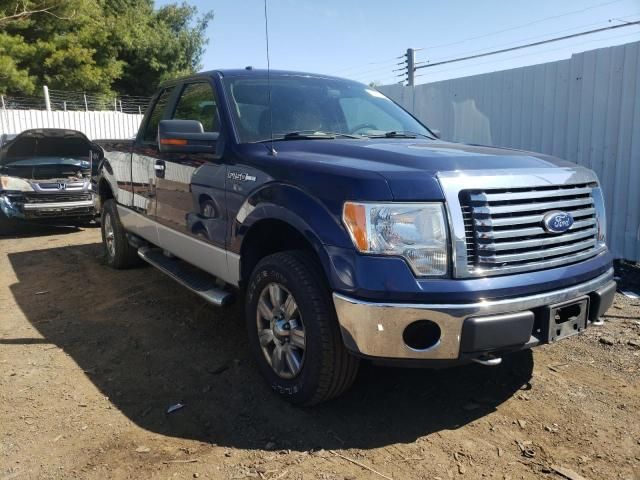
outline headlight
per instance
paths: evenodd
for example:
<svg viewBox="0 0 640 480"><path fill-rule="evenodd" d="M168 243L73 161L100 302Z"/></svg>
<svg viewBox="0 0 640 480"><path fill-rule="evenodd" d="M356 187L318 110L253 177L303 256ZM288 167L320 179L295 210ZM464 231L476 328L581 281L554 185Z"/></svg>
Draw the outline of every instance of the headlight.
<svg viewBox="0 0 640 480"><path fill-rule="evenodd" d="M447 274L448 268L447 228L446 228L444 207L443 203L389 203L381 204L346 202L343 209L343 221L357 249L363 253L404 257L416 275L423 276L442 276Z"/></svg>
<svg viewBox="0 0 640 480"><path fill-rule="evenodd" d="M3 190L24 191L32 191L33 189L30 183L22 179L14 177L6 176L0 176L0 183Z"/></svg>

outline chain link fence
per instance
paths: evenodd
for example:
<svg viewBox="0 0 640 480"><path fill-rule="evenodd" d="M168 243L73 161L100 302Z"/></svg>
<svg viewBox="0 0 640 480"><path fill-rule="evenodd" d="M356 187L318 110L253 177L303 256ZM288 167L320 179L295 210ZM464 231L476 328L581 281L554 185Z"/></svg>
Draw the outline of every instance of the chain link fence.
<svg viewBox="0 0 640 480"><path fill-rule="evenodd" d="M62 111L108 111L132 114L143 114L150 101L150 97L134 96L111 96L99 94L91 94L82 92L51 90L44 89L44 95L40 97L10 96L4 95L0 96L0 109L11 110L39 110Z"/></svg>

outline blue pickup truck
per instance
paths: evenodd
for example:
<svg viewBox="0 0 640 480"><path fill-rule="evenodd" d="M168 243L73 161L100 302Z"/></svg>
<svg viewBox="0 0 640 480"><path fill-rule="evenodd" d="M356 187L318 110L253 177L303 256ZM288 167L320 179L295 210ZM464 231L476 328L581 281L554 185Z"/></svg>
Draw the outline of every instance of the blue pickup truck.
<svg viewBox="0 0 640 480"><path fill-rule="evenodd" d="M611 256L607 249L603 197L596 175L590 170L550 156L516 150L446 142L380 92L359 83L327 76L292 72L245 69L206 72L164 84L153 98L135 140L99 141L103 150L97 179L106 262L119 270L147 261L211 303L222 306L238 298L244 302L249 344L261 372L273 390L295 404L312 405L340 395L354 382L360 359L401 366L445 367L474 361L487 365L498 364L506 353L561 340L596 324L612 302L615 291Z"/></svg>

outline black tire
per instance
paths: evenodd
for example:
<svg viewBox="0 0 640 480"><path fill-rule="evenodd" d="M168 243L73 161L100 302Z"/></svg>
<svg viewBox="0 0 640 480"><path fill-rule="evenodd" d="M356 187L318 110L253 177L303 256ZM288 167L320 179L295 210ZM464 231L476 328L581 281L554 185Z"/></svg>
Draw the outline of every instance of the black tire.
<svg viewBox="0 0 640 480"><path fill-rule="evenodd" d="M115 201L111 199L103 203L100 224L104 249L105 261L111 267L117 269L125 269L140 265L141 261L137 254L137 249L130 244L126 236L126 232L120 221ZM112 243L108 242L112 239Z"/></svg>
<svg viewBox="0 0 640 480"><path fill-rule="evenodd" d="M286 251L267 256L258 263L251 276L246 295L245 312L250 347L262 374L274 391L292 403L307 406L314 405L339 396L350 387L355 379L359 365L359 359L349 354L344 347L329 289L327 285L321 268L309 253L301 251ZM283 378L272 367L260 343L258 321L269 322L263 317L259 317L258 304L261 296L271 284L281 285L288 296L293 295L303 328L305 340L304 354L299 372L291 378Z"/></svg>
<svg viewBox="0 0 640 480"><path fill-rule="evenodd" d="M5 236L13 234L16 230L17 224L16 220L13 218L8 218L0 209L0 236Z"/></svg>

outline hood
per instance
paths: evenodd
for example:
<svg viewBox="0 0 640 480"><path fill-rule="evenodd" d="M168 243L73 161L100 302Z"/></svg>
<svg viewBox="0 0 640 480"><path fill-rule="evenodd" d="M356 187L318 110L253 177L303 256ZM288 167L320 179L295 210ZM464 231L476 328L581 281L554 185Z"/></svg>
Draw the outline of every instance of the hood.
<svg viewBox="0 0 640 480"><path fill-rule="evenodd" d="M37 129L23 132L5 144L0 150L0 171L7 175L29 179L61 178L80 177L91 172L92 151L95 147L85 135L78 131L58 129Z"/></svg>
<svg viewBox="0 0 640 480"><path fill-rule="evenodd" d="M442 193L436 177L437 172L509 169L572 168L575 164L547 155L511 149L417 139L323 140L312 140L280 141L275 144L281 158L316 161L331 164L332 168L354 170L365 170L379 174L386 180L394 199L399 200L431 200L442 199Z"/></svg>

